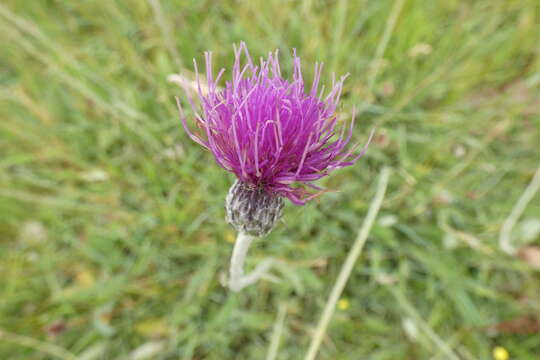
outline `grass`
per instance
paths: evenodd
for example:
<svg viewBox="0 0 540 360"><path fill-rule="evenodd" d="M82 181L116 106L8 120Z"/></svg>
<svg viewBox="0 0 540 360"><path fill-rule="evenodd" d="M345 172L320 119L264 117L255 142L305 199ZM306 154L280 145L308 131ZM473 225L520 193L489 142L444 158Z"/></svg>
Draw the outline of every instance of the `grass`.
<svg viewBox="0 0 540 360"><path fill-rule="evenodd" d="M329 324L317 359L490 359L494 346L506 347L512 359L539 359L540 333L511 325L540 313L540 277L530 264L499 249L499 231L539 166L540 112L539 4L536 0L420 1L174 1L25 1L7 0L0 4L0 155L0 359L261 359L266 358L303 359L323 307L375 193L375 179L384 165L392 167L393 173L382 209L344 291L342 304ZM238 294L230 294L219 282L226 270L235 234L224 221L223 199L233 179L213 164L210 154L191 142L180 128L174 98L183 93L166 79L170 73L192 74L191 58L202 59L202 51L213 50L216 66L229 67L232 61L232 44L244 39L255 56L280 47L284 71L291 73L291 47L297 47L309 78L315 60L326 62L325 82L332 72L349 73L341 111L348 115L355 104L361 109L354 136L361 141L374 125L378 133L366 156L357 166L341 170L322 183L336 190L304 207L286 206L284 223L251 249L248 267L270 255L285 262L281 283L261 282ZM511 233L514 246L524 246L523 225L540 220L539 194L527 206Z"/></svg>

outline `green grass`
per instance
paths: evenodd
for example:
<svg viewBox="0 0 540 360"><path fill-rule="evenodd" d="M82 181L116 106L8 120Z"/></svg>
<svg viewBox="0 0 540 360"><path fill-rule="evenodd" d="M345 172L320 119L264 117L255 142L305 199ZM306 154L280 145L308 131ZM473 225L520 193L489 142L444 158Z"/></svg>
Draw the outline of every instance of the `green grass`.
<svg viewBox="0 0 540 360"><path fill-rule="evenodd" d="M540 3L535 0L422 1L405 0L401 7L393 1L192 1L117 1L6 1L0 4L0 323L0 359L136 359L135 349L155 347L151 359L265 359L280 306L286 315L277 359L302 359L330 290L373 198L377 174L384 165L392 166L393 173L382 210L343 294L350 307L335 311L318 359L446 359L448 347L459 359L490 359L494 346L505 346L513 360L539 359L540 333L490 330L494 324L540 313L540 275L526 263L499 250L499 229L540 164L540 36ZM238 294L231 294L219 283L228 266L234 233L224 221L223 199L233 178L214 165L210 154L191 142L180 128L174 98L183 91L165 80L170 73L192 74L192 57L202 62L204 50L214 51L216 68L232 63L232 44L245 39L253 55L260 56L279 47L284 71L291 74L291 48L296 47L310 77L314 61L325 61L325 82L331 81L331 72L348 73L341 112L349 114L355 104L363 110L355 129L355 138L363 142L372 126L377 126L377 139L357 166L341 170L321 184L338 190L302 207L287 205L283 223L251 249L248 267L271 255L289 264L279 284L262 281ZM516 225L512 238L517 247L525 244L520 231L525 220L540 220L540 202L538 193Z"/></svg>

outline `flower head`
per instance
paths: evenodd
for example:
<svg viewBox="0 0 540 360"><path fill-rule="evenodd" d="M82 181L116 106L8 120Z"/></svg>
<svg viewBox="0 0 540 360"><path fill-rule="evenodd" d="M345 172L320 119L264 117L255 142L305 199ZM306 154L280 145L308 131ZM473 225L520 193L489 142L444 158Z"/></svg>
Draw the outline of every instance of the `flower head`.
<svg viewBox="0 0 540 360"><path fill-rule="evenodd" d="M300 58L293 52L294 70L292 80L284 79L281 74L277 50L256 65L250 55L244 42L236 49L231 81L226 81L223 88L218 87L218 83L224 72L223 68L214 79L211 53L205 53L206 67L206 85L201 84L196 63L195 70L197 75L198 95L202 110L200 115L188 92L188 98L195 113L195 122L201 133L190 131L179 105L183 127L192 139L212 152L216 161L222 168L235 174L240 182L271 195L288 197L294 204L302 205L324 191L311 183L325 176L333 170L354 164L366 151L367 144L360 152L356 153L357 146L347 149L352 133L354 120L348 128L343 124L339 130L336 111L346 76L332 82L332 86L327 94L318 88L323 64L315 64L315 73L311 88L306 90L301 70ZM241 59L244 54L246 63L242 66Z"/></svg>

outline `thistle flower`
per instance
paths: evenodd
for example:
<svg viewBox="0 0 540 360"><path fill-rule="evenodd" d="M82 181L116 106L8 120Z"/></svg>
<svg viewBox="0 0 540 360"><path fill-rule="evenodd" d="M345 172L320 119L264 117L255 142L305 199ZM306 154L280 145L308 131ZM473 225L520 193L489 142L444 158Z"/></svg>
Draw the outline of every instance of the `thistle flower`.
<svg viewBox="0 0 540 360"><path fill-rule="evenodd" d="M352 165L366 152L367 144L357 153L358 145L347 147L352 135L354 114L349 126L339 123L336 112L346 75L337 80L333 76L331 88L327 94L319 86L323 64L315 64L314 77L310 88L306 89L302 75L300 59L293 50L293 75L291 80L284 79L281 74L277 50L255 64L244 42L239 45L236 49L231 81L226 81L223 88L217 86L225 70L221 70L214 79L211 53L205 53L206 69L206 84L201 83L196 61L195 66L197 92L202 110L201 114L186 90L187 97L195 114L195 122L199 132L190 131L178 99L181 121L190 138L212 152L218 165L237 176L237 180L230 190L226 199L227 221L233 225L239 233L231 261L231 271L230 288L236 291L254 281L264 272L265 263L249 277L243 275L242 267L252 236L265 236L281 217L284 197L297 205L302 205L325 191L312 183L337 169ZM240 63L244 56L245 64Z"/></svg>
<svg viewBox="0 0 540 360"><path fill-rule="evenodd" d="M293 52L293 80L284 79L281 74L277 50L265 59L261 58L258 66L254 63L244 42L239 45L236 49L231 81L226 81L224 88L219 88L218 84L225 70L221 70L214 79L211 53L205 53L206 67L206 84L201 84L196 61L194 62L196 75L197 91L202 110L201 115L187 91L188 99L195 114L195 122L201 133L191 131L179 105L183 127L193 140L212 152L218 165L235 175L240 183L244 184L243 189L266 193L270 197L285 197L297 205L302 205L325 191L312 183L336 169L354 164L365 153L367 145L357 154L358 144L347 150L354 123L354 115L349 127L343 124L339 130L336 111L347 74L337 81L333 78L330 91L325 95L324 87L319 92L319 85L323 64L315 64L315 73L311 88L306 90L301 69L300 58ZM242 54L245 58L245 65L241 64ZM281 199L275 203L282 207Z"/></svg>

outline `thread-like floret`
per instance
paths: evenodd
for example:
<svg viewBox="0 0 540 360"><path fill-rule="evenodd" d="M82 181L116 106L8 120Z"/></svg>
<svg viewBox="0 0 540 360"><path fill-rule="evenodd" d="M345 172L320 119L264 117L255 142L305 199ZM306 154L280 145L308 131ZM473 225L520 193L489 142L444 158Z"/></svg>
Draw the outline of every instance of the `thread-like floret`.
<svg viewBox="0 0 540 360"><path fill-rule="evenodd" d="M327 95L318 89L323 64L315 64L315 75L310 89L305 89L299 57L293 52L294 71L291 81L282 78L277 52L271 53L256 65L249 54L244 42L236 49L231 81L226 81L223 88L218 88L218 83L224 72L223 68L214 79L212 71L212 58L210 53L205 53L206 65L206 86L202 87L196 63L198 95L202 110L200 114L187 91L199 132L190 131L180 107L182 124L192 139L212 152L218 164L223 168L235 174L239 181L267 194L288 197L294 204L302 205L324 191L311 183L337 169L354 164L364 154L367 145L358 153L358 145L346 150L352 134L354 120L348 128L344 124L339 131L336 111L346 76L334 81ZM247 63L241 65L243 54Z"/></svg>

